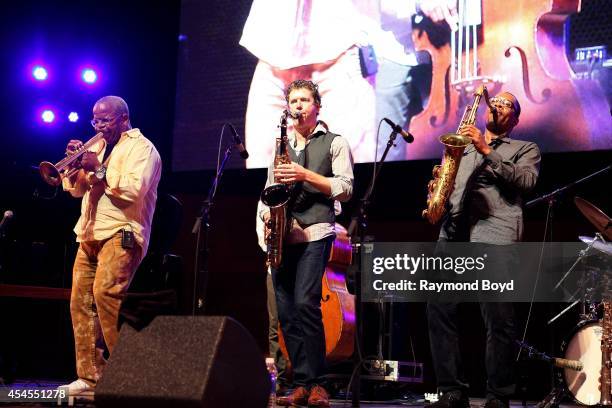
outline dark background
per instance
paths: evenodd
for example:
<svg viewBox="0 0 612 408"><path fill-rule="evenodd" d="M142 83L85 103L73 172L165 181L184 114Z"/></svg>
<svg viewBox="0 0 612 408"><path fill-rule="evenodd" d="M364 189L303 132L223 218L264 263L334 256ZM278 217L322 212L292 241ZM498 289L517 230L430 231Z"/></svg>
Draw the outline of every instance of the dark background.
<svg viewBox="0 0 612 408"><path fill-rule="evenodd" d="M182 313L192 312L193 255L196 241L190 230L213 177L212 171L171 172L174 119L182 116L175 107L178 65L189 61L179 40L180 2L96 2L92 1L49 3L28 1L21 4L3 5L0 15L1 122L0 149L0 210L12 209L16 215L5 240L0 243L0 283L70 288L72 262L76 248L72 229L78 217L80 202L43 184L35 168L41 160L59 161L69 138L85 140L94 135L87 122L93 102L106 93L123 96L130 106L132 123L157 145L165 165L159 194L175 194L184 204L184 214L174 252L183 257L180 306ZM267 327L264 257L255 241L255 206L265 179L265 170L226 170L211 212L209 274L206 314L228 315L243 323L265 350ZM67 301L0 297L2 352L11 356L19 376L71 379L74 375L73 345ZM434 241L438 231L420 219L433 161L391 162L382 169L369 212L369 234L379 241ZM184 2L187 6L202 5L201 24L211 28L210 65L202 65L207 88L206 111L232 118L239 127L249 84L243 85L244 100L228 98L217 80L218 70L212 68L224 57L222 41L237 42L236 29L245 20L248 1ZM435 388L428 347L427 330L423 304L397 304L393 306L392 358L403 359L425 362L426 384L413 389L431 391ZM552 240L576 241L578 235L593 235L595 231L572 204L575 194L587 199L609 214L611 210L609 172L569 190L553 205ZM531 197L548 192L610 164L610 151L544 154L539 182ZM566 305L536 304L526 339L542 350L558 355L559 344L578 320L575 310L550 327L544 323ZM467 305L461 324L465 329L466 361L474 395L483 394L483 332L475 305ZM35 107L44 102L68 107L77 105L82 118L77 125L65 123L43 128L33 121ZM45 56L56 68L56 79L44 86L32 85L23 71L33 54ZM99 62L102 74L99 86L86 90L74 83L72 72L84 55ZM346 226L369 182L373 166L367 164L355 166L356 190L339 221ZM540 398L550 389L550 371L540 362L528 364L531 398ZM541 204L526 211L526 241L542 241L547 207ZM213 152L222 123L210 117L202 131L202 142ZM377 332L379 317L374 306L367 304L364 325L367 333ZM518 305L520 332L525 325L528 305ZM366 353L375 351L375 338L367 337ZM213 24L229 24L226 35Z"/></svg>

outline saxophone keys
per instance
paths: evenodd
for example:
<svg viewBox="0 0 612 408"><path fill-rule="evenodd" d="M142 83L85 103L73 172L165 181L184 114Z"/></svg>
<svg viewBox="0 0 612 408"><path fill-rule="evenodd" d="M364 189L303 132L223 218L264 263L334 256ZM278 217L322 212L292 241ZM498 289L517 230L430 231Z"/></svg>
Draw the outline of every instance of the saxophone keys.
<svg viewBox="0 0 612 408"><path fill-rule="evenodd" d="M435 165L432 170L432 174L434 178L439 178L441 167L441 165Z"/></svg>

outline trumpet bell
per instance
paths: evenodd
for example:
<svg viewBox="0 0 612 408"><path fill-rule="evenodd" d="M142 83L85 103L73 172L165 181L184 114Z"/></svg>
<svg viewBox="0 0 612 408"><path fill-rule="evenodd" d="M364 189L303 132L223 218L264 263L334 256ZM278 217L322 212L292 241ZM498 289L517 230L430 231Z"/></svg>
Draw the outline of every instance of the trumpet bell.
<svg viewBox="0 0 612 408"><path fill-rule="evenodd" d="M61 184L61 178L60 174L55 165L46 161L44 161L39 164L39 172L44 181L50 185L57 186Z"/></svg>
<svg viewBox="0 0 612 408"><path fill-rule="evenodd" d="M290 198L290 189L286 184L278 183L269 186L262 191L260 198L263 204L267 206L272 208L281 206L286 205Z"/></svg>
<svg viewBox="0 0 612 408"><path fill-rule="evenodd" d="M439 137L439 141L443 144L450 147L465 147L472 143L472 139L468 136L462 135L455 133L448 133Z"/></svg>

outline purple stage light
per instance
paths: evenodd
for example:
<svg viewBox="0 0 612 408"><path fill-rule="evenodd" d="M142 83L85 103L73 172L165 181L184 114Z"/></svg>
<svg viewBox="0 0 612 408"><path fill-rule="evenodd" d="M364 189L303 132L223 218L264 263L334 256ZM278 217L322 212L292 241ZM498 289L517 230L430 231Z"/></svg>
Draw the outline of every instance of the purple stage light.
<svg viewBox="0 0 612 408"><path fill-rule="evenodd" d="M69 113L68 118L69 121L74 123L78 121L79 117L78 113L74 111Z"/></svg>
<svg viewBox="0 0 612 408"><path fill-rule="evenodd" d="M42 112L41 117L42 121L49 124L53 123L55 119L55 114L52 110L48 109L46 109Z"/></svg>
<svg viewBox="0 0 612 408"><path fill-rule="evenodd" d="M47 71L44 67L40 66L37 66L33 68L32 73L33 77L38 81L42 81L46 80L48 76L48 72Z"/></svg>
<svg viewBox="0 0 612 408"><path fill-rule="evenodd" d="M96 82L97 78L97 74L93 69L89 68L82 70L82 77L83 81L89 84L92 84Z"/></svg>

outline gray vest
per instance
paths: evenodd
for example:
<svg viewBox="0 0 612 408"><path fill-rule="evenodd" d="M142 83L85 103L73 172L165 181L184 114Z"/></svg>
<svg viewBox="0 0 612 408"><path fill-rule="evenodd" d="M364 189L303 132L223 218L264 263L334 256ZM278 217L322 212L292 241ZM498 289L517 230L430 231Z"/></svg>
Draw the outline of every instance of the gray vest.
<svg viewBox="0 0 612 408"><path fill-rule="evenodd" d="M291 200L289 204L290 214L303 226L308 226L317 223L335 223L334 205L333 200L306 182L296 183ZM327 177L333 177L330 151L332 140L339 135L329 132L326 133L320 132L312 136L312 138L298 157L291 145L288 150L291 160L314 172Z"/></svg>

